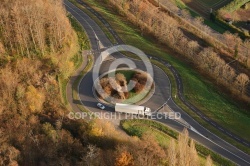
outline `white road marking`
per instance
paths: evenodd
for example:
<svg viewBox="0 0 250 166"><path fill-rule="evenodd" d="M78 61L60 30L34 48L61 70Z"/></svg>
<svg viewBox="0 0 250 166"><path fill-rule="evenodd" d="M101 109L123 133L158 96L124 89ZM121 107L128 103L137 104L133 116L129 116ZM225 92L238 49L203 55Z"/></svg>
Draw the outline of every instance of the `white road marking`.
<svg viewBox="0 0 250 166"><path fill-rule="evenodd" d="M239 138L235 137L234 136L235 139L240 140Z"/></svg>
<svg viewBox="0 0 250 166"><path fill-rule="evenodd" d="M223 131L225 130L220 127L219 128L219 129Z"/></svg>
<svg viewBox="0 0 250 166"><path fill-rule="evenodd" d="M216 126L216 124L212 122L211 121L212 125Z"/></svg>
<svg viewBox="0 0 250 166"><path fill-rule="evenodd" d="M249 144L243 141L244 144L248 146L249 146Z"/></svg>

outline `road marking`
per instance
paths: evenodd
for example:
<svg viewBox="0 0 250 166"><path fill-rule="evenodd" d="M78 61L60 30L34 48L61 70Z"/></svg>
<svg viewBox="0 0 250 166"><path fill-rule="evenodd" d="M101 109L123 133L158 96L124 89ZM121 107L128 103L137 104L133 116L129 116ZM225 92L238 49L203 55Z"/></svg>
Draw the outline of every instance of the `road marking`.
<svg viewBox="0 0 250 166"><path fill-rule="evenodd" d="M240 139L236 137L233 137L239 141Z"/></svg>
<svg viewBox="0 0 250 166"><path fill-rule="evenodd" d="M248 146L249 146L249 144L243 141L244 144Z"/></svg>
<svg viewBox="0 0 250 166"><path fill-rule="evenodd" d="M220 127L219 128L219 129L223 131L225 130Z"/></svg>
<svg viewBox="0 0 250 166"><path fill-rule="evenodd" d="M210 123L215 126L216 126L216 124L212 122Z"/></svg>

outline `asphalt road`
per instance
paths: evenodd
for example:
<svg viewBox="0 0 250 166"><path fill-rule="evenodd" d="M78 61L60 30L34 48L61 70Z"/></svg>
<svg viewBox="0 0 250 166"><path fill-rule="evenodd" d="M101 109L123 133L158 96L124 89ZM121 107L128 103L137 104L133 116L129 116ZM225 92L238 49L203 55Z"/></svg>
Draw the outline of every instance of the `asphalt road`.
<svg viewBox="0 0 250 166"><path fill-rule="evenodd" d="M182 118L198 131L198 133L194 131L189 129L190 137L214 151L220 154L236 163L240 165L250 165L250 156L241 151L235 147L226 142L207 130L194 120L187 114L175 104L171 97L169 99L171 92L171 85L168 78L162 70L155 66L154 67L154 77L156 88L156 92L152 98L143 105L150 107L154 111L168 100L167 105L173 110L181 113ZM79 9L72 4L65 0L65 5L67 10L79 21L86 31L90 41L93 50L97 50L94 55L96 59L99 55L99 47L101 42L104 47L108 47L112 46L111 42L108 39L104 33L101 29L89 16ZM79 86L79 96L82 101L74 101L76 102L80 102L86 106L90 110L94 112L100 112L100 110L96 108L97 101L94 97L92 90L93 83L92 76L92 69L82 80ZM182 131L184 127L180 124L175 121L167 119L155 119L179 131ZM165 62L168 67L176 74L179 90L178 96L185 101L183 97L182 91L183 91L181 80L177 72L172 66ZM108 69L105 65L108 66L109 61L107 61L102 64L102 70L103 72ZM112 112L115 110L111 107L107 107L108 109L102 112ZM115 38L119 38L117 34L111 29ZM116 59L124 55L121 54L114 55ZM98 17L101 21L105 21L102 17ZM138 65L141 63L138 61L133 61ZM190 103L186 103L190 107L194 108ZM118 42L123 42L119 39ZM95 13L95 11L91 11Z"/></svg>

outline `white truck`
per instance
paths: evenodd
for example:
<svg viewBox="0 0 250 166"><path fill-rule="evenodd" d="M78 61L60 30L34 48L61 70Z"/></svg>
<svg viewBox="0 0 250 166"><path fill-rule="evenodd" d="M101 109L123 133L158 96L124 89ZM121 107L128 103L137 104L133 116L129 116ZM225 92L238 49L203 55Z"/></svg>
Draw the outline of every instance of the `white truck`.
<svg viewBox="0 0 250 166"><path fill-rule="evenodd" d="M116 103L115 106L115 112L126 113L132 114L143 115L151 116L152 114L151 109L147 107L143 106L133 105L126 104Z"/></svg>

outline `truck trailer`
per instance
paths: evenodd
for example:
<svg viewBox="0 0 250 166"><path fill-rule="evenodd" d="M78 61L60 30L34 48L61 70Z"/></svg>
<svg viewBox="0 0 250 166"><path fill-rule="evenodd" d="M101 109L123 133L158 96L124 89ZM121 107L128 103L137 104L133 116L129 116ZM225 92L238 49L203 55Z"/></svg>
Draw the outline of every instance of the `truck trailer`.
<svg viewBox="0 0 250 166"><path fill-rule="evenodd" d="M133 105L126 104L116 103L115 106L115 112L126 113L133 114L142 115L151 116L152 114L151 109L147 107L143 106Z"/></svg>

